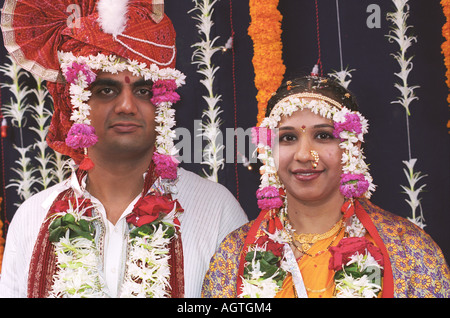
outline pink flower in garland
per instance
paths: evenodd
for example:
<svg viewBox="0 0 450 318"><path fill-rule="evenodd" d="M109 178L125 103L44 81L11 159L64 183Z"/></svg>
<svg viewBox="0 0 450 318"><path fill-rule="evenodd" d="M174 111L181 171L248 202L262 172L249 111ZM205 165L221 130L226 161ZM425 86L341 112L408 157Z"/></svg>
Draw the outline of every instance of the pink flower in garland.
<svg viewBox="0 0 450 318"><path fill-rule="evenodd" d="M155 171L157 175L161 176L161 178L166 179L172 179L172 180L177 178L177 171L178 163L174 157L167 155L163 155L156 152L154 152L153 156L153 160L155 164Z"/></svg>
<svg viewBox="0 0 450 318"><path fill-rule="evenodd" d="M335 138L340 138L340 133L343 131L347 131L359 134L362 132L362 127L361 120L358 114L352 113L348 113L344 115L346 119L344 123L336 122L334 124L334 129L333 134Z"/></svg>
<svg viewBox="0 0 450 318"><path fill-rule="evenodd" d="M272 186L268 186L257 190L258 207L262 210L269 210L279 208L283 205L283 202L280 196L279 190L276 187Z"/></svg>
<svg viewBox="0 0 450 318"><path fill-rule="evenodd" d="M172 79L168 80L158 80L154 83L152 88L153 96L150 101L156 106L163 102L167 102L174 103L179 102L180 98L179 94L175 92L177 86L175 80Z"/></svg>
<svg viewBox="0 0 450 318"><path fill-rule="evenodd" d="M73 84L79 79L80 73L85 75L86 79L86 81L88 85L95 81L96 77L96 74L85 64L80 64L76 62L73 62L71 66L67 68L67 70L64 75L68 83Z"/></svg>
<svg viewBox="0 0 450 318"><path fill-rule="evenodd" d="M267 146L271 147L275 136L272 130L268 128L262 127L253 127L251 131L252 133L252 143L257 146L261 143L265 146Z"/></svg>
<svg viewBox="0 0 450 318"><path fill-rule="evenodd" d="M84 124L74 124L70 129L66 138L65 143L70 147L75 149L80 148L87 148L94 145L98 141L98 137L95 135L95 131L94 127Z"/></svg>
<svg viewBox="0 0 450 318"><path fill-rule="evenodd" d="M357 198L362 196L368 190L369 186L369 182L365 178L363 174L342 174L341 179L340 192L347 198Z"/></svg>

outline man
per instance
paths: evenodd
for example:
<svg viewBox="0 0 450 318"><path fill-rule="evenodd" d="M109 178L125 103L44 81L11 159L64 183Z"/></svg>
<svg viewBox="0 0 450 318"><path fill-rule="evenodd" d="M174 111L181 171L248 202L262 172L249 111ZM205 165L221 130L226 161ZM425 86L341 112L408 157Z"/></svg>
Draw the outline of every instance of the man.
<svg viewBox="0 0 450 318"><path fill-rule="evenodd" d="M39 193L23 203L12 220L7 237L0 284L0 297L199 297L203 279L211 257L225 235L245 223L247 217L233 196L222 186L199 177L177 166L173 141L174 110L170 107L180 98L175 90L184 83L184 75L173 68L175 57L175 32L169 19L164 15L160 1L106 1L80 0L77 5L77 22L69 24L64 0L37 3L31 0L7 0L2 11L2 28L5 35L5 46L23 67L47 80L55 109L47 141L53 149L71 157L72 176L68 180Z"/></svg>

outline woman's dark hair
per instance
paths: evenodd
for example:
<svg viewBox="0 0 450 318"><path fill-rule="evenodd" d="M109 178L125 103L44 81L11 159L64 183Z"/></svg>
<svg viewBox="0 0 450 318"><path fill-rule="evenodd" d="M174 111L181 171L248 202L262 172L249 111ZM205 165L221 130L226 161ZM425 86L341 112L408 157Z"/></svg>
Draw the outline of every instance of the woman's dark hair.
<svg viewBox="0 0 450 318"><path fill-rule="evenodd" d="M355 96L334 79L325 77L307 76L297 77L285 81L282 84L271 98L268 103L266 111L266 117L268 117L274 106L280 101L286 97L294 94L303 93L313 93L322 95L332 99L349 109L353 111L358 111L358 105Z"/></svg>

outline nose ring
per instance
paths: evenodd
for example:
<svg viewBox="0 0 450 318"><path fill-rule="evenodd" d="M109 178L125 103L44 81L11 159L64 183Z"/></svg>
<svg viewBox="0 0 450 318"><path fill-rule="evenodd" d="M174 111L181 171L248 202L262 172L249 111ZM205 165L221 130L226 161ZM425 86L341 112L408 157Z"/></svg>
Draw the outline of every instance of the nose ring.
<svg viewBox="0 0 450 318"><path fill-rule="evenodd" d="M312 158L313 156L314 161L312 162L312 166L315 170L317 168L319 161L319 155L317 151L313 150L310 151Z"/></svg>

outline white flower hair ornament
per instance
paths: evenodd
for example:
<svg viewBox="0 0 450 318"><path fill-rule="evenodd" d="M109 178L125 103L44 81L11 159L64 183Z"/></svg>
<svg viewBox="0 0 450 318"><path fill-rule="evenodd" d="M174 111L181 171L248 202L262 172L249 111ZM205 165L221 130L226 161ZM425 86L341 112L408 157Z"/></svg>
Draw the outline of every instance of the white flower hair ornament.
<svg viewBox="0 0 450 318"><path fill-rule="evenodd" d="M375 189L368 167L364 160L365 158L363 151L358 144L364 142L364 136L368 131L368 121L357 111L353 111L334 100L317 92L307 92L293 93L283 98L275 104L269 116L264 119L259 127L253 128L252 140L258 149L258 159L262 160L261 175L261 182L257 193L258 205L260 209L265 210L280 209L283 205L284 188L277 175L277 171L272 153L272 146L276 128L281 120L282 116L289 116L299 110L307 109L328 119L333 120L334 124L333 136L341 139L340 148L344 150L342 157L343 172L341 176L340 191L350 204L355 199L361 197L369 198ZM348 209L349 204L342 208Z"/></svg>
<svg viewBox="0 0 450 318"><path fill-rule="evenodd" d="M81 170L90 170L94 166L87 155L87 149L95 144L98 140L94 129L90 124L90 107L87 103L91 95L88 86L96 80L96 72L102 71L116 74L123 71L130 71L133 75L142 77L153 82L151 102L157 107L155 120L157 124L156 131L158 135L156 139L155 152L153 157L156 167L156 172L164 179L176 179L176 171L178 163L175 157L177 153L173 140L175 133L172 129L175 124L175 110L170 107L181 98L175 90L185 83L185 75L176 69L168 68L160 68L155 64L151 64L148 69L147 64L129 60L124 61L113 55L107 56L103 54L76 57L71 52L59 52L60 63L62 72L66 80L70 85L70 95L73 108L71 118L74 123L69 131L65 141L68 146L75 149L84 148L85 157L79 166Z"/></svg>

